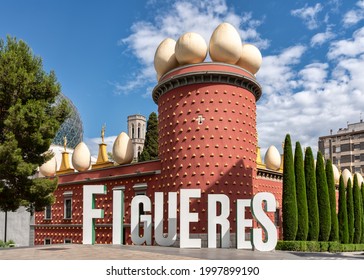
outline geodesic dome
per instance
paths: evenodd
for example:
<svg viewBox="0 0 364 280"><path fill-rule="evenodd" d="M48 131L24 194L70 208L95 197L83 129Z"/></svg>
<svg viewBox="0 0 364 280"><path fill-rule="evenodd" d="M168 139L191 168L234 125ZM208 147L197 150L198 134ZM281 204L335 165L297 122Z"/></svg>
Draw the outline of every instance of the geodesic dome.
<svg viewBox="0 0 364 280"><path fill-rule="evenodd" d="M78 143L82 142L83 138L83 125L79 113L77 109L69 98L62 94L60 94L55 103L56 105L62 101L62 100L66 100L69 104L71 110L70 115L61 126L56 135L52 143L58 145L63 146L64 140L63 140L65 135L67 138L67 147L74 149Z"/></svg>

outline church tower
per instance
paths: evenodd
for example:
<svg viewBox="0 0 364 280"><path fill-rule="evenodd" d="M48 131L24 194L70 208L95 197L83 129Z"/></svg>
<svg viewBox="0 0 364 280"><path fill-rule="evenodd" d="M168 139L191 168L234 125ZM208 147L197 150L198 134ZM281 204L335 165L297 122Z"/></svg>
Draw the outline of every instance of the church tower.
<svg viewBox="0 0 364 280"><path fill-rule="evenodd" d="M137 115L132 115L128 116L128 135L132 141L134 152L134 154L133 161L137 161L138 157L141 153L143 149L145 140L146 128L146 119L143 115L135 114Z"/></svg>

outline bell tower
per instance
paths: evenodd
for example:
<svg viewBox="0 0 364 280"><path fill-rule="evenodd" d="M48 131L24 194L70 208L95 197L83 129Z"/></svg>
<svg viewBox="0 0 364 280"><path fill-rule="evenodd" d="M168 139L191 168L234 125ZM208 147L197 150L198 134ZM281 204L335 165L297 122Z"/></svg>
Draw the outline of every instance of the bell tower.
<svg viewBox="0 0 364 280"><path fill-rule="evenodd" d="M132 141L133 148L134 150L134 154L133 161L137 161L138 157L141 153L144 147L145 138L146 130L146 119L143 115L135 114L137 115L132 115L128 116L128 135Z"/></svg>

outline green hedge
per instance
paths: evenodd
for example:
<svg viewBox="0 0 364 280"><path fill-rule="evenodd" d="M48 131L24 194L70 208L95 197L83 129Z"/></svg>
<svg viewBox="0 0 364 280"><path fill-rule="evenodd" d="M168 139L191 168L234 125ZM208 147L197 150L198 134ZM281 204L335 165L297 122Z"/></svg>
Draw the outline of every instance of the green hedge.
<svg viewBox="0 0 364 280"><path fill-rule="evenodd" d="M0 240L0 248L2 248L15 247L15 242L12 240L8 240L10 241L5 242L2 240Z"/></svg>
<svg viewBox="0 0 364 280"><path fill-rule="evenodd" d="M285 241L279 240L275 249L277 250L290 251L313 252L345 252L360 251L364 251L364 244L342 244L338 242L330 242L308 241Z"/></svg>

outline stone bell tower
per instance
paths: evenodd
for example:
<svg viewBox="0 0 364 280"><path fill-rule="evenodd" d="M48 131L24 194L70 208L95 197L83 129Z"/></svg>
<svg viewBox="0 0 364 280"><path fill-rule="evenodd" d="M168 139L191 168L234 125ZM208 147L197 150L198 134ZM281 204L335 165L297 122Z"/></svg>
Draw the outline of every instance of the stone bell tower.
<svg viewBox="0 0 364 280"><path fill-rule="evenodd" d="M146 119L143 115L135 114L137 115L132 115L128 116L128 135L132 141L134 152L134 154L133 161L137 161L138 157L141 153L144 147L145 138L146 130Z"/></svg>

